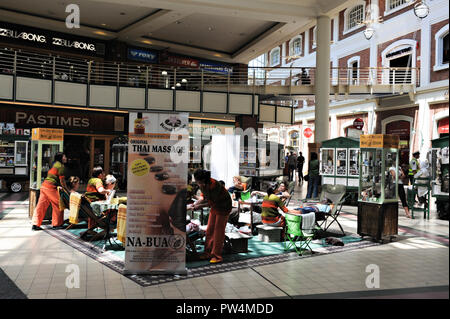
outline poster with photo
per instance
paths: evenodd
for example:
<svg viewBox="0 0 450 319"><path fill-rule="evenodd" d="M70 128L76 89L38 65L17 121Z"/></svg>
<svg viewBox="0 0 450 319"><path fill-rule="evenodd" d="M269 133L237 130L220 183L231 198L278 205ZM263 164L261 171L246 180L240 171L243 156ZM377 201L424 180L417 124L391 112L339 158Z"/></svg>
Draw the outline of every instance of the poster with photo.
<svg viewBox="0 0 450 319"><path fill-rule="evenodd" d="M128 173L125 254L125 274L186 274L185 262L186 250L186 217L187 181L189 150L188 113L129 113L130 125L128 155Z"/></svg>

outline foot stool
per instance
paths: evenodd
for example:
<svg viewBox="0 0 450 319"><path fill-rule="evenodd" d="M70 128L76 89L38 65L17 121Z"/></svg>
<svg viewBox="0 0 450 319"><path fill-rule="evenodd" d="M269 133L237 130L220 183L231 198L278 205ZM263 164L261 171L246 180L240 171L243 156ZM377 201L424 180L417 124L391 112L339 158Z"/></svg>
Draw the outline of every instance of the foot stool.
<svg viewBox="0 0 450 319"><path fill-rule="evenodd" d="M280 242L281 240L281 233L283 228L282 227L278 227L266 225L259 225L257 226L256 226L258 230L258 238L260 241L267 242Z"/></svg>
<svg viewBox="0 0 450 319"><path fill-rule="evenodd" d="M233 232L231 233L226 233L225 235L231 244L231 247L232 253L240 253L247 252L248 250L248 240L253 236L246 235L239 232Z"/></svg>

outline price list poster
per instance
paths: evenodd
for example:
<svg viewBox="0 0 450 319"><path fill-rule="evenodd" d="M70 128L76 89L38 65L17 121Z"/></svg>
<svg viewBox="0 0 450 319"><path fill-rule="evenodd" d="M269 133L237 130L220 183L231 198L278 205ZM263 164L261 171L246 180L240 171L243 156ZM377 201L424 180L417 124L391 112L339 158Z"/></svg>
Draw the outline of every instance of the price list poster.
<svg viewBox="0 0 450 319"><path fill-rule="evenodd" d="M133 112L129 114L130 126L128 149L127 213L126 219L125 274L186 274L185 258L186 238L186 218L187 180L189 153L188 113L166 113Z"/></svg>

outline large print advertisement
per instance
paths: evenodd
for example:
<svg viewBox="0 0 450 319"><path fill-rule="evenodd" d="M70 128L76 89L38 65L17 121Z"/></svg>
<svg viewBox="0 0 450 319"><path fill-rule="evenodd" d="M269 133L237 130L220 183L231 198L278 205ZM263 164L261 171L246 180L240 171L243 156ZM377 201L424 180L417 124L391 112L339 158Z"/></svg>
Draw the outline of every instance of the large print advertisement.
<svg viewBox="0 0 450 319"><path fill-rule="evenodd" d="M189 150L188 113L165 114L159 113L129 113L129 142L127 201L127 227L125 251L125 273L133 274L168 273L185 274L186 220L186 191Z"/></svg>

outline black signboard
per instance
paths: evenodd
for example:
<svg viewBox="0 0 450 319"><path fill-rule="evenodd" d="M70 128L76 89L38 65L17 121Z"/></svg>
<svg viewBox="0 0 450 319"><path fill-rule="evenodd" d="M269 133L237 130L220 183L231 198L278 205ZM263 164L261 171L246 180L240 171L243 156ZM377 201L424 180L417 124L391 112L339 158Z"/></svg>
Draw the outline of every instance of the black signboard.
<svg viewBox="0 0 450 319"><path fill-rule="evenodd" d="M64 51L86 55L103 56L105 55L105 42L100 40L82 37L78 37L71 34L59 33L47 30L35 28L2 22L0 22L0 42L19 44L35 47L44 48L59 51Z"/></svg>

